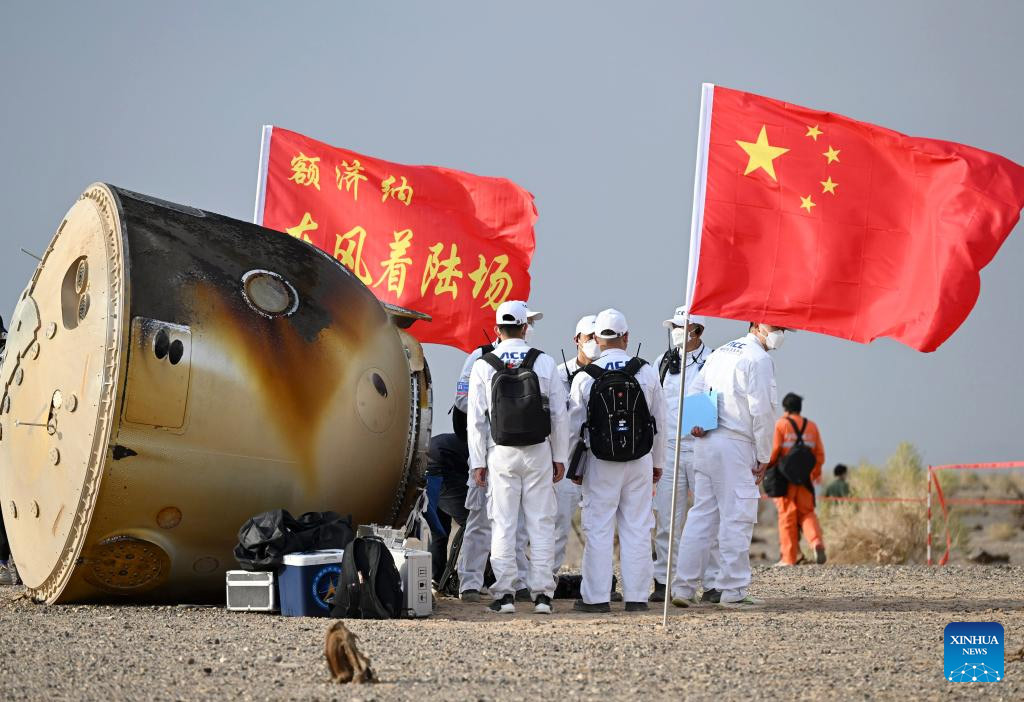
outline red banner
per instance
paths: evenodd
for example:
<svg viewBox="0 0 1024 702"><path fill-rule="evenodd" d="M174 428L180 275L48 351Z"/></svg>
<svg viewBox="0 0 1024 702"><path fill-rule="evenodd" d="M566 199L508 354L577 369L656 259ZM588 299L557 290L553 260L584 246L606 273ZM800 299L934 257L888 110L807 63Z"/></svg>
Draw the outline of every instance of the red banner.
<svg viewBox="0 0 1024 702"><path fill-rule="evenodd" d="M980 288L979 274L1017 223L1024 200L1024 168L1003 157L965 145L910 136L827 112L717 86L705 91L705 121L706 185L692 313L759 322L823 333L865 343L885 335L921 351L933 351L960 326L976 302Z"/></svg>
<svg viewBox="0 0 1024 702"><path fill-rule="evenodd" d="M495 308L507 299L528 299L530 287L529 267L535 247L533 226L538 216L530 193L507 179L484 177L435 166L411 166L385 161L329 145L277 127L264 128L256 222L306 241L329 253L359 278L380 300L431 315L434 321L417 323L409 330L419 341L451 345L467 351L478 345L482 331L493 328Z"/></svg>

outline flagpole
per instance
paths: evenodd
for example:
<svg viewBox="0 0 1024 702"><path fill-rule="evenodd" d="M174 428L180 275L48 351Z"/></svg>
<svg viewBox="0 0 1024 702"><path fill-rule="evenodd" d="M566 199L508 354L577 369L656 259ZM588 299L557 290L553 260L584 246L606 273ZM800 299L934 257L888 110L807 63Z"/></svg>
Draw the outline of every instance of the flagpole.
<svg viewBox="0 0 1024 702"><path fill-rule="evenodd" d="M690 312L699 256L699 246L703 220L710 129L714 84L704 83L702 87L695 169L694 196L691 218L691 227L687 282L684 297L686 308L684 324L688 339ZM680 350L681 357L680 384L678 396L678 411L676 424L673 481L671 498L669 540L666 568L666 589L663 607L663 627L667 632L668 618L668 609L672 596L673 569L674 561L676 508L679 477L679 463L682 438L682 427L685 399L686 373L686 343Z"/></svg>
<svg viewBox="0 0 1024 702"><path fill-rule="evenodd" d="M273 125L264 125L262 129L260 153L257 180L257 192L254 210L254 223L261 226L263 225L266 194L266 184L270 155L270 142L272 137Z"/></svg>

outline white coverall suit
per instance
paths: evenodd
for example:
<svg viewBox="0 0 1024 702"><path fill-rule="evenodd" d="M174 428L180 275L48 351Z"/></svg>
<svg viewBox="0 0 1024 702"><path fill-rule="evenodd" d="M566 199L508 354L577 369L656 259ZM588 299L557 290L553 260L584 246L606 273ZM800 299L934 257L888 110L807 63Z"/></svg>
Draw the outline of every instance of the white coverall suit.
<svg viewBox="0 0 1024 702"><path fill-rule="evenodd" d="M680 544L678 565L672 587L673 597L692 598L707 562L709 552L717 533L720 555L720 569L715 585L721 592L721 602L736 602L745 598L751 578L749 552L753 528L757 519L759 490L752 472L759 462L766 463L771 455L775 422L778 415L778 403L773 361L752 333L718 348L709 358L694 385L694 392L718 391L718 428L695 441L695 503L689 511Z"/></svg>
<svg viewBox="0 0 1024 702"><path fill-rule="evenodd" d="M531 553L527 582L533 599L542 594L554 596L554 581L552 567L556 504L553 481L553 462L566 463L568 451L568 427L564 385L557 376L555 362L550 356L541 353L532 367L539 380L541 393L548 398L552 432L546 441L529 446L496 446L490 433L491 381L496 371L486 362L476 361L471 371L468 402L468 433L471 470L487 467L487 502L492 526L491 563L496 579L491 591L496 599L514 593L517 574L516 551L516 534L520 523L525 522ZM494 354L507 365L518 366L531 348L522 339L507 339L495 348Z"/></svg>
<svg viewBox="0 0 1024 702"><path fill-rule="evenodd" d="M651 554L651 532L654 526L652 507L653 468L665 466L665 402L657 370L647 363L636 373L636 379L643 389L650 413L657 425L652 452L638 459L625 462L601 461L588 452L586 471L583 478L583 498L582 523L585 539L582 568L581 598L587 604L607 603L612 589L614 534L617 525L619 534L623 599L628 602L646 602L650 593L653 573ZM570 428L574 441L578 438L579 428L586 420L588 403L594 379L586 373L578 373L574 379L570 395ZM607 349L595 364L605 369L622 369L632 357L623 349Z"/></svg>
<svg viewBox="0 0 1024 702"><path fill-rule="evenodd" d="M679 386L682 375L681 373L666 373L662 384L666 406L664 431L666 436L665 462L663 475L655 487L654 508L656 518L654 579L661 585L668 583L667 568L676 440L676 432L679 403ZM685 431L680 446L679 465L682 470L679 476L676 504L675 535L674 543L678 547L688 505L688 492L694 488L694 437ZM698 349L685 353L686 396L693 395L699 373L711 352L702 343ZM718 569L717 542L709 554L708 566L703 575L703 583L705 590L713 588ZM656 359L653 368L660 369L665 352Z"/></svg>
<svg viewBox="0 0 1024 702"><path fill-rule="evenodd" d="M576 509L580 506L582 497L582 488L568 479L564 479L555 484L555 490L557 505L557 511L555 527L553 571L556 576L564 562L569 535L572 531L572 522ZM576 356L557 366L558 377L563 383L567 399L571 389L570 378L581 367ZM578 435L578 426L575 437L571 434L573 429L570 425L570 445ZM566 463L567 472L569 467Z"/></svg>
<svg viewBox="0 0 1024 702"><path fill-rule="evenodd" d="M487 509L486 488L477 487L470 471L467 482L468 488L465 506L468 511L457 567L460 591L483 589L485 572L491 544L491 522ZM471 352L464 363L457 385L454 406L459 410L468 413L468 395L471 370L475 362L482 357L482 350L478 347ZM515 585L517 591L527 587L527 574L529 563L526 555L527 539L525 519L521 517L517 534L516 557L518 572Z"/></svg>

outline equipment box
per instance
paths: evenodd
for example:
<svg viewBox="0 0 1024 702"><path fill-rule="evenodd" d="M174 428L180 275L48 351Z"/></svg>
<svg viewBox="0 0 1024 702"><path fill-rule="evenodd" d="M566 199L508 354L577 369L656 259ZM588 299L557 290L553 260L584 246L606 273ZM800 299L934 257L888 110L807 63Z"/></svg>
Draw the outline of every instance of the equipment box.
<svg viewBox="0 0 1024 702"><path fill-rule="evenodd" d="M404 616L416 618L429 616L432 612L431 573L431 554L426 551L400 548L389 548L390 552L401 577L403 594L403 612Z"/></svg>
<svg viewBox="0 0 1024 702"><path fill-rule="evenodd" d="M278 572L278 583L282 616L328 616L332 608L336 589L340 580L341 566L344 550L332 549L289 554L284 556L283 565Z"/></svg>
<svg viewBox="0 0 1024 702"><path fill-rule="evenodd" d="M278 606L274 572L254 572L242 570L233 570L226 573L226 601L228 610L237 611L276 611Z"/></svg>

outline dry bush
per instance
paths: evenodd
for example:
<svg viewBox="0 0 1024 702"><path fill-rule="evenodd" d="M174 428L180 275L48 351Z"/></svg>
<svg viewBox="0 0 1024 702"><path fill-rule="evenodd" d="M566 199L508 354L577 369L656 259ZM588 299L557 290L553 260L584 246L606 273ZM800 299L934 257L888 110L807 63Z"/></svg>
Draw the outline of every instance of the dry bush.
<svg viewBox="0 0 1024 702"><path fill-rule="evenodd" d="M988 525L986 532L987 537L995 541L1010 541L1014 539L1017 531L1015 526L1007 522L998 522Z"/></svg>
<svg viewBox="0 0 1024 702"><path fill-rule="evenodd" d="M898 564L922 561L924 556L926 541L925 505L919 502L889 502L883 503L824 503L820 516L829 550L830 562L842 564ZM851 495L858 497L922 498L926 487L926 471L915 448L904 442L882 469L865 463L850 473Z"/></svg>

